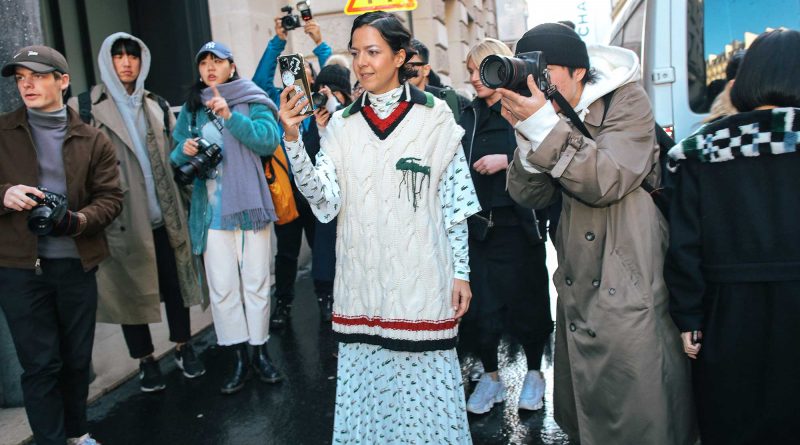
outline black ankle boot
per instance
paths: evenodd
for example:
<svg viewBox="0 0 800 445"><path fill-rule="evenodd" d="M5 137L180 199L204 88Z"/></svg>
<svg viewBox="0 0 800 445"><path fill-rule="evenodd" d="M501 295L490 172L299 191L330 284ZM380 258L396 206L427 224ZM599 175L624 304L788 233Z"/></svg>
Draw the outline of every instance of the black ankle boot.
<svg viewBox="0 0 800 445"><path fill-rule="evenodd" d="M290 299L289 301L278 299L276 303L276 306L270 320L270 329L280 330L287 326L290 322L292 305Z"/></svg>
<svg viewBox="0 0 800 445"><path fill-rule="evenodd" d="M320 314L320 320L328 323L332 321L332 313L333 295L320 295L317 297L318 301Z"/></svg>
<svg viewBox="0 0 800 445"><path fill-rule="evenodd" d="M242 343L235 345L229 346L233 360L233 367L229 374L224 380L220 389L223 394L233 394L243 389L245 382L249 376L250 370L250 362L246 343Z"/></svg>
<svg viewBox="0 0 800 445"><path fill-rule="evenodd" d="M268 355L267 342L262 345L255 347L253 366L260 380L267 383L276 383L283 380L283 376L277 368L273 364Z"/></svg>

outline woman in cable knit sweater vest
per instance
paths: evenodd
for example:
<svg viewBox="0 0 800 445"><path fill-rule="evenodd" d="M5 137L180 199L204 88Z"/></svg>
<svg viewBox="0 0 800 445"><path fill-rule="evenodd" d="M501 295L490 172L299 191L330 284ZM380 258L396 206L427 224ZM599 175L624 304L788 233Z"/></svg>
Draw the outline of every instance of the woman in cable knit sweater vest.
<svg viewBox="0 0 800 445"><path fill-rule="evenodd" d="M470 298L466 218L480 210L460 141L463 133L446 104L404 82L412 74L406 64L413 54L409 34L395 16L382 12L360 15L353 24L350 44L354 71L366 92L347 108L336 113L322 132L321 149L313 166L298 138L298 126L305 117L299 114L306 100L300 93L289 99L290 87L282 92L280 116L285 132L284 140L298 187L307 198L316 216L325 223L338 215L334 314L332 327L340 344L333 443L471 443L466 414L461 374L455 350L458 321L467 310Z"/></svg>

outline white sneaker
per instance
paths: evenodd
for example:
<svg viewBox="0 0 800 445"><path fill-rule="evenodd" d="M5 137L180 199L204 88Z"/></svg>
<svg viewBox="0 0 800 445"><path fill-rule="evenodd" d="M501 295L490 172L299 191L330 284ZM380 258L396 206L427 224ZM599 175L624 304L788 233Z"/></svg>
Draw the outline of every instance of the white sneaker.
<svg viewBox="0 0 800 445"><path fill-rule="evenodd" d="M532 370L533 371L528 371L525 377L519 400L519 409L529 410L533 411L541 409L543 406L543 400L546 384L546 383L540 371Z"/></svg>
<svg viewBox="0 0 800 445"><path fill-rule="evenodd" d="M102 445L94 439L87 433L82 436L77 438L71 438L67 439L67 445Z"/></svg>
<svg viewBox="0 0 800 445"><path fill-rule="evenodd" d="M485 372L476 386L467 403L467 411L476 414L483 414L489 412L495 404L505 401L505 388L501 380L495 381Z"/></svg>

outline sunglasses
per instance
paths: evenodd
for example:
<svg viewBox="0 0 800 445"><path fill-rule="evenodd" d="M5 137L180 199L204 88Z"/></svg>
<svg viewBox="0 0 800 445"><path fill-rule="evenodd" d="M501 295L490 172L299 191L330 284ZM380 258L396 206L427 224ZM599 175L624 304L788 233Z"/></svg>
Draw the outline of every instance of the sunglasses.
<svg viewBox="0 0 800 445"><path fill-rule="evenodd" d="M415 67L420 67L424 66L428 64L427 62L409 62L406 64Z"/></svg>

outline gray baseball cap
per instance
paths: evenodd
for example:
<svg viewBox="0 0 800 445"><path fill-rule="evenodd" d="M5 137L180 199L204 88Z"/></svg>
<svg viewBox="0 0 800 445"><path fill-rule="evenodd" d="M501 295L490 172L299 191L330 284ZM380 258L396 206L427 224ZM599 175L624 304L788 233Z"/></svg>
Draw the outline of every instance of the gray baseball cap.
<svg viewBox="0 0 800 445"><path fill-rule="evenodd" d="M21 66L38 73L48 73L57 71L63 74L68 74L69 68L66 60L62 54L56 50L46 46L36 45L22 48L15 52L11 60L3 66L1 73L3 77L8 77L14 75L16 66Z"/></svg>

